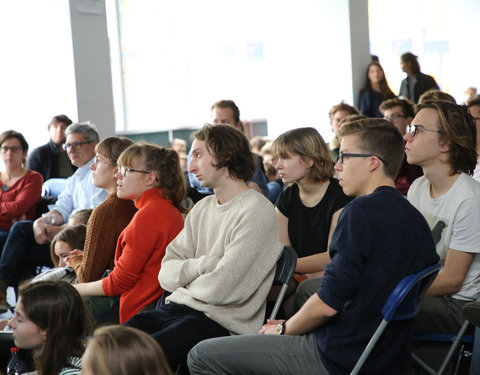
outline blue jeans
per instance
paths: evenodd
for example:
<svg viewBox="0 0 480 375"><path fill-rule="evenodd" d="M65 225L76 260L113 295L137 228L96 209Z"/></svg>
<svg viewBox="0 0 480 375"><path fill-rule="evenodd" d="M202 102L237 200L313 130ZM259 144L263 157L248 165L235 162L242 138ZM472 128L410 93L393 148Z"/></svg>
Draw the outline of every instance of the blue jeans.
<svg viewBox="0 0 480 375"><path fill-rule="evenodd" d="M17 287L19 282L29 278L35 275L37 266L43 266L54 267L50 255L50 249L49 244L44 245L40 245L36 243L33 230L33 221L21 221L14 224L11 228L9 233L0 258L0 279L5 281L12 286Z"/></svg>

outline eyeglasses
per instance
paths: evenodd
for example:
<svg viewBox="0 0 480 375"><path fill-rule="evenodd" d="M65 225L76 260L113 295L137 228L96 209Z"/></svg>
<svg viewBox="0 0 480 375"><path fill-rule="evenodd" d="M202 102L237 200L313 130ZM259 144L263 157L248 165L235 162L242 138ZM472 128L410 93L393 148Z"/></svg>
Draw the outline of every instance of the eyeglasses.
<svg viewBox="0 0 480 375"><path fill-rule="evenodd" d="M394 122L400 118L407 118L407 116L406 115L394 114L391 116L384 116L384 119L390 121L390 122Z"/></svg>
<svg viewBox="0 0 480 375"><path fill-rule="evenodd" d="M66 151L71 148L77 149L83 145L84 144L89 144L94 142L92 141L85 141L83 142L75 142L64 144L63 143L62 148Z"/></svg>
<svg viewBox="0 0 480 375"><path fill-rule="evenodd" d="M417 134L421 133L423 131L428 131L433 132L442 133L442 131L432 129L428 129L426 128L422 125L408 125L408 134L412 137L413 137Z"/></svg>
<svg viewBox="0 0 480 375"><path fill-rule="evenodd" d="M114 166L116 166L116 163L112 163L108 161L101 160L99 156L97 155L94 160L95 164L102 163L108 164Z"/></svg>
<svg viewBox="0 0 480 375"><path fill-rule="evenodd" d="M354 157L369 157L374 156L378 158L385 166L388 165L387 161L386 161L378 155L369 153L346 153L340 152L339 155L339 160L342 165L344 164L345 158Z"/></svg>
<svg viewBox="0 0 480 375"><path fill-rule="evenodd" d="M9 150L13 152L14 153L16 153L22 150L22 147L20 146L10 146L12 147L7 146L3 145L5 146L1 146L1 151L5 153L7 153Z"/></svg>
<svg viewBox="0 0 480 375"><path fill-rule="evenodd" d="M137 170L129 168L123 167L124 166L119 166L118 169L118 173L119 173L123 176L121 177L125 177L127 172L134 172L148 174L152 173L148 171Z"/></svg>

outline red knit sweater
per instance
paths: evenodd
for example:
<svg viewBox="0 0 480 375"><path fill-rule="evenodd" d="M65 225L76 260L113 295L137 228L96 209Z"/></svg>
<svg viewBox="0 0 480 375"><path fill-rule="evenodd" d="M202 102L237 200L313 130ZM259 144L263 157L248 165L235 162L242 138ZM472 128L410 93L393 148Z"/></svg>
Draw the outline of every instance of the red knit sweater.
<svg viewBox="0 0 480 375"><path fill-rule="evenodd" d="M159 195L159 190L154 188L146 191L134 202L138 210L128 225L118 238L115 256L115 267L108 277L103 279L102 286L106 296L113 296L120 295L120 310L119 319L122 324L140 311L143 307L157 300L163 292L158 281L158 275L166 247L177 235L183 227L184 223L182 215L174 206L171 201Z"/></svg>

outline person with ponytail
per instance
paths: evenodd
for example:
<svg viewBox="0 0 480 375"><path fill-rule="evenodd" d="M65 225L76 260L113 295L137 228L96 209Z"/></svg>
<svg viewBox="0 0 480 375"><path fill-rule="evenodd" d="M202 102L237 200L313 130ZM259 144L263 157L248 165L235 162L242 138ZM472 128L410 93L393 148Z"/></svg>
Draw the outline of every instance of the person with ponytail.
<svg viewBox="0 0 480 375"><path fill-rule="evenodd" d="M118 158L117 187L117 197L134 201L138 210L128 225L118 238L113 271L106 277L98 281L76 284L75 287L82 296L120 296L119 315L119 322L123 323L140 311L153 307L163 292L158 282L158 275L166 247L183 228L184 222L182 215L186 211L181 205L186 193L186 186L180 166L178 154L173 150L145 143L137 143L126 149Z"/></svg>

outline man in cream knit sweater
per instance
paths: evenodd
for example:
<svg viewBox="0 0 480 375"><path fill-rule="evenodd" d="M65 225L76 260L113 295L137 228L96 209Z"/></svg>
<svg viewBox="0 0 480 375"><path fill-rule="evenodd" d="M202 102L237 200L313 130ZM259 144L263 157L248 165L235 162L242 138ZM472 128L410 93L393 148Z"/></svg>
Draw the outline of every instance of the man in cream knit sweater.
<svg viewBox="0 0 480 375"><path fill-rule="evenodd" d="M126 323L149 333L160 343L173 370L186 362L188 351L197 343L205 339L233 334L249 334L257 332L262 327L265 311L265 302L273 280L276 263L283 249L279 239L278 221L272 204L262 195L247 187L245 181L250 181L255 169L254 162L247 138L239 130L227 125L207 125L196 133L191 152L192 159L188 172L195 174L203 186L212 188L215 194L200 201L187 216L184 228L167 248L159 275L159 282L164 290L171 293L165 300L165 304L151 311L138 314Z"/></svg>

